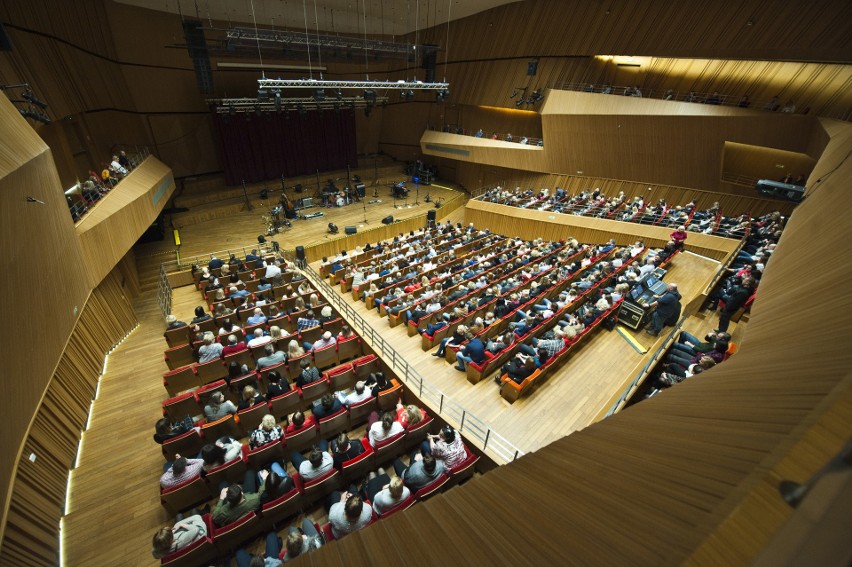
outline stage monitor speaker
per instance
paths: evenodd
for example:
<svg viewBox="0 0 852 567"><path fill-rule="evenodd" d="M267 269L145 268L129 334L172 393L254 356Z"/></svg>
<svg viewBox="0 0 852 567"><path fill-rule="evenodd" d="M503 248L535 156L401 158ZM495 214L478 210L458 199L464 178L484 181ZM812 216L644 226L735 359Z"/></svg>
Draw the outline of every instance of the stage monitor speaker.
<svg viewBox="0 0 852 567"><path fill-rule="evenodd" d="M303 192L303 186L300 184L296 184L294 187L295 192L299 193Z"/></svg>
<svg viewBox="0 0 852 567"><path fill-rule="evenodd" d="M268 197L268 191L265 187L264 189L260 191L259 196L260 199L262 200L266 200Z"/></svg>
<svg viewBox="0 0 852 567"><path fill-rule="evenodd" d="M346 226L345 229L345 234L349 235L353 235L357 233L357 227L355 226Z"/></svg>
<svg viewBox="0 0 852 567"><path fill-rule="evenodd" d="M529 61L528 64L527 75L530 76L535 76L537 72L537 69L538 61L536 60L532 61Z"/></svg>
<svg viewBox="0 0 852 567"><path fill-rule="evenodd" d="M365 185L364 183L356 183L355 186L356 193L358 197L364 197L366 196L366 192Z"/></svg>
<svg viewBox="0 0 852 567"><path fill-rule="evenodd" d="M296 260L301 263L304 263L306 260L305 254L305 250L304 246L297 246L295 249Z"/></svg>
<svg viewBox="0 0 852 567"><path fill-rule="evenodd" d="M427 212L427 220L430 222L434 223L436 220L436 212L433 208Z"/></svg>
<svg viewBox="0 0 852 567"><path fill-rule="evenodd" d="M392 215L388 215L390 216L385 217L381 222L386 225L392 224L394 221L394 219Z"/></svg>

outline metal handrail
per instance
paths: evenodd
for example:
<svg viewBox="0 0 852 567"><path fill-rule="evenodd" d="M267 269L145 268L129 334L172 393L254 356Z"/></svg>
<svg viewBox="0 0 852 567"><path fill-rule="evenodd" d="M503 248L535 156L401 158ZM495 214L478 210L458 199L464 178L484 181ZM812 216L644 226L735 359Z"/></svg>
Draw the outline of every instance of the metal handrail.
<svg viewBox="0 0 852 567"><path fill-rule="evenodd" d="M500 133L493 130L490 134L483 131L483 136L476 136L477 131L460 128L447 130L446 128L438 129L431 125L427 125L427 130L467 136L488 140L509 142L524 145L539 147L544 147L544 142L543 138L526 136L518 136L508 133ZM511 140L506 139L509 135L513 136ZM522 144L521 140L526 138L526 142Z"/></svg>
<svg viewBox="0 0 852 567"><path fill-rule="evenodd" d="M458 430L468 437L479 441L483 450L488 449L504 463L510 462L525 453L497 432L487 423L427 380L358 313L339 294L335 293L328 283L309 267L303 267L302 271L318 290L321 290L324 296L332 301L337 309L355 329L360 330L361 337L377 349L406 385L439 414L455 422Z"/></svg>

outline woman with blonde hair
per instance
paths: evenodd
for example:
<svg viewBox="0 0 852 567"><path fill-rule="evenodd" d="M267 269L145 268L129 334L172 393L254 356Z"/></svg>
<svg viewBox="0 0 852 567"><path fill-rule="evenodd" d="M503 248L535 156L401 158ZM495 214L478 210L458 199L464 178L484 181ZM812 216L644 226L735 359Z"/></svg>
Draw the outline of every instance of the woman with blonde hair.
<svg viewBox="0 0 852 567"><path fill-rule="evenodd" d="M237 409L241 410L246 409L258 404L265 402L264 396L259 392L258 393L253 385L246 385L243 389L240 402Z"/></svg>
<svg viewBox="0 0 852 567"><path fill-rule="evenodd" d="M294 312L301 311L307 308L304 299L301 297L296 297L294 304L293 311Z"/></svg>
<svg viewBox="0 0 852 567"><path fill-rule="evenodd" d="M230 276L230 269L229 264L225 263L221 266L220 271L220 277L229 276Z"/></svg>
<svg viewBox="0 0 852 567"><path fill-rule="evenodd" d="M319 299L316 293L312 293L309 298L309 304L311 308L317 307L320 303Z"/></svg>
<svg viewBox="0 0 852 567"><path fill-rule="evenodd" d="M426 416L426 412L415 405L411 404L403 406L400 399L397 404L396 409L396 420L406 429L421 422Z"/></svg>
<svg viewBox="0 0 852 567"><path fill-rule="evenodd" d="M280 439L283 435L283 430L276 422L274 416L270 414L266 414L262 419L260 426L256 429L252 431L249 437L249 445L252 450L262 446Z"/></svg>
<svg viewBox="0 0 852 567"><path fill-rule="evenodd" d="M224 291L224 289L220 288L215 291L214 298L214 302L220 302L225 300L226 298Z"/></svg>
<svg viewBox="0 0 852 567"><path fill-rule="evenodd" d="M294 358L304 356L305 352L302 346L296 340L292 340L288 343L287 356L288 360Z"/></svg>
<svg viewBox="0 0 852 567"><path fill-rule="evenodd" d="M271 326L269 330L269 336L272 337L273 341L277 341L279 339L284 338L288 336L279 326Z"/></svg>

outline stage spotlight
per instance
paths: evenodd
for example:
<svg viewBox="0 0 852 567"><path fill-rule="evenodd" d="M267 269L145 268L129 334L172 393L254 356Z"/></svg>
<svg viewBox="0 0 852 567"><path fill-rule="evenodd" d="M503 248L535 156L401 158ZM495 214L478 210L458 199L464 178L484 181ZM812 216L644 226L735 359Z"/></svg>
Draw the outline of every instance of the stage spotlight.
<svg viewBox="0 0 852 567"><path fill-rule="evenodd" d="M299 113L301 117L305 117L307 114L306 110L303 103L302 105L300 102L298 109Z"/></svg>
<svg viewBox="0 0 852 567"><path fill-rule="evenodd" d="M255 112L257 116L261 116L261 107L259 104L255 104Z"/></svg>
<svg viewBox="0 0 852 567"><path fill-rule="evenodd" d="M337 234L339 231L338 226L333 223L329 223L328 226L328 233L331 234Z"/></svg>
<svg viewBox="0 0 852 567"><path fill-rule="evenodd" d="M450 93L451 92L447 89L441 89L443 90L436 91L436 98L437 102L442 102L447 98L449 97Z"/></svg>
<svg viewBox="0 0 852 567"><path fill-rule="evenodd" d="M342 100L343 96L343 94L342 89L338 88L336 91L336 97L338 101Z"/></svg>
<svg viewBox="0 0 852 567"><path fill-rule="evenodd" d="M376 96L376 91L372 89L368 89L364 91L364 99L368 104L373 105L375 104L377 99Z"/></svg>
<svg viewBox="0 0 852 567"><path fill-rule="evenodd" d="M276 90L274 94L274 104L276 112L281 112L281 95L280 90Z"/></svg>
<svg viewBox="0 0 852 567"><path fill-rule="evenodd" d="M317 102L321 102L326 100L326 97L324 89L317 89L315 92L314 96L314 100Z"/></svg>
<svg viewBox="0 0 852 567"><path fill-rule="evenodd" d="M268 102L269 100L269 90L268 90L264 88L259 88L257 94L257 98L258 102Z"/></svg>
<svg viewBox="0 0 852 567"><path fill-rule="evenodd" d="M228 105L228 113L230 116L234 116L235 115L235 111L234 106L232 103Z"/></svg>

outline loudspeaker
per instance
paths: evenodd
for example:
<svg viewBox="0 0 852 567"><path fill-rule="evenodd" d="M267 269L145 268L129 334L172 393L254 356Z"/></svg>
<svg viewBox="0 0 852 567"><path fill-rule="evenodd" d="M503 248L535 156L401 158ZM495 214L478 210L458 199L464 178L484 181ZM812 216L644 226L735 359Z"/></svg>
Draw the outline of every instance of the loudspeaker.
<svg viewBox="0 0 852 567"><path fill-rule="evenodd" d="M435 83L435 74L437 54L437 47L429 45L424 45L422 53L421 66L425 71L425 83Z"/></svg>
<svg viewBox="0 0 852 567"><path fill-rule="evenodd" d="M296 260L301 263L304 263L306 260L305 254L305 250L304 246L297 246L295 249Z"/></svg>
<svg viewBox="0 0 852 567"><path fill-rule="evenodd" d="M198 88L200 93L208 95L213 95L213 89L212 74L202 23L196 20L184 20L183 25L183 29L188 50L194 66Z"/></svg>
<svg viewBox="0 0 852 567"><path fill-rule="evenodd" d="M537 72L537 68L538 62L539 61L536 60L528 62L527 76L535 76Z"/></svg>
<svg viewBox="0 0 852 567"><path fill-rule="evenodd" d="M0 51L12 51L13 47L10 38L1 22L0 24Z"/></svg>
<svg viewBox="0 0 852 567"><path fill-rule="evenodd" d="M357 227L355 226L346 226L345 229L345 234L349 235L353 235L357 233Z"/></svg>
<svg viewBox="0 0 852 567"><path fill-rule="evenodd" d="M436 212L433 208L427 212L427 220L430 222L434 223L436 220Z"/></svg>
<svg viewBox="0 0 852 567"><path fill-rule="evenodd" d="M361 183L356 183L355 186L356 193L358 197L365 197L366 195L365 184Z"/></svg>
<svg viewBox="0 0 852 567"><path fill-rule="evenodd" d="M390 216L385 217L381 222L386 225L392 224L394 221L394 219L392 215L388 215Z"/></svg>
<svg viewBox="0 0 852 567"><path fill-rule="evenodd" d="M260 192L259 197L262 200L266 200L268 197L268 190L265 188Z"/></svg>
<svg viewBox="0 0 852 567"><path fill-rule="evenodd" d="M303 188L301 184L296 184L294 187L295 192L299 193L303 192Z"/></svg>

